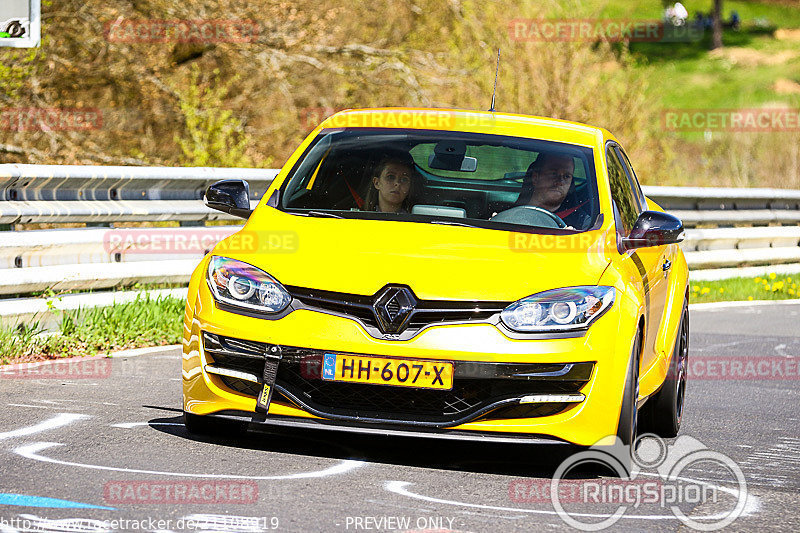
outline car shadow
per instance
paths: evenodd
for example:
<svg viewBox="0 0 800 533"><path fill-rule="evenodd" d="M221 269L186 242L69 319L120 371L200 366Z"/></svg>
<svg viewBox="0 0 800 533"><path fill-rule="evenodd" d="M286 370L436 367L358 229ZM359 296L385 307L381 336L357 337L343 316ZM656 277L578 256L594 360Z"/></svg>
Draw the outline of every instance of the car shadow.
<svg viewBox="0 0 800 533"><path fill-rule="evenodd" d="M560 464L573 454L587 448L567 444L489 443L405 436L364 435L337 431L310 429L282 429L274 432L271 426L251 426L246 434L234 437L229 435L214 436L190 434L183 424L183 416L153 418L148 422L152 429L175 437L212 445L247 450L256 450L300 456L319 457L423 468L539 478L551 478ZM610 471L596 464L573 471L569 477L592 478L609 475Z"/></svg>

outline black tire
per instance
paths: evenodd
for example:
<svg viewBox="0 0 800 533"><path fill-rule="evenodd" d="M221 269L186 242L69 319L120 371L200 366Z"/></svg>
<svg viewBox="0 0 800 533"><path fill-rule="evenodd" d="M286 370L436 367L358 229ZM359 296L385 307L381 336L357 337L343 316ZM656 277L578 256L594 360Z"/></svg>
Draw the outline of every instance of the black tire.
<svg viewBox="0 0 800 533"><path fill-rule="evenodd" d="M623 399L621 407L617 434L623 445L630 446L635 442L638 429L638 420L639 416L637 402L639 391L639 369L640 363L642 334L641 330L637 330L632 349L626 378L623 393Z"/></svg>
<svg viewBox="0 0 800 533"><path fill-rule="evenodd" d="M643 410L643 421L646 425L648 431L665 438L677 437L681 424L683 412L687 379L688 365L689 321L688 307L684 305L680 326L666 378L660 390L649 399Z"/></svg>
<svg viewBox="0 0 800 533"><path fill-rule="evenodd" d="M239 421L209 416L205 416L189 413L184 411L183 416L185 427L189 433L202 435L226 437L233 437L241 435L245 433L247 429L247 424Z"/></svg>

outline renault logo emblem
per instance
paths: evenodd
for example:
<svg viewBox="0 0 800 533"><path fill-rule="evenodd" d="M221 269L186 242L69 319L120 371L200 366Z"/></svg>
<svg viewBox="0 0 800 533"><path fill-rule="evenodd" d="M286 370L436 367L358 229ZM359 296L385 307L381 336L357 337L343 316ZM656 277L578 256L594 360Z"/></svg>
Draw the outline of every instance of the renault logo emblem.
<svg viewBox="0 0 800 533"><path fill-rule="evenodd" d="M385 333L396 333L402 331L407 324L417 304L417 300L413 293L409 288L402 286L390 286L385 287L377 293L373 305L373 312L378 323L380 330Z"/></svg>

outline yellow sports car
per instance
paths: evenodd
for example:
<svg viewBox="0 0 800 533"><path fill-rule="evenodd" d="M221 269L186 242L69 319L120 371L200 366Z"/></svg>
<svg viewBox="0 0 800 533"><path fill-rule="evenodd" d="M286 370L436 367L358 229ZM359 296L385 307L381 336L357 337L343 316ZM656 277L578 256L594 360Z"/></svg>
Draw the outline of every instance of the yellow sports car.
<svg viewBox="0 0 800 533"><path fill-rule="evenodd" d="M677 243L683 238L683 224L643 195L633 168L621 145L605 129L561 120L491 112L395 108L344 111L328 118L307 137L278 174L255 210L251 210L248 184L240 180L219 181L206 190L206 205L248 219L243 229L218 244L202 261L191 277L185 316L182 365L184 418L190 432L232 432L252 424L374 433L504 441L552 441L588 446L615 435L628 445L635 439L638 423L663 436L676 436L682 419L688 348L688 268Z"/></svg>

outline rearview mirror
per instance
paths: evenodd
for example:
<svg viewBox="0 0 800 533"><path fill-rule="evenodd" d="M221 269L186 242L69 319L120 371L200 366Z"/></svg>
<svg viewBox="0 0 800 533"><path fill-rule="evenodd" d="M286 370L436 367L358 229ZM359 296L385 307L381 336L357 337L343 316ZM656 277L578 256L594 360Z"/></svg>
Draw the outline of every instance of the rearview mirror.
<svg viewBox="0 0 800 533"><path fill-rule="evenodd" d="M239 179L230 179L216 182L207 188L203 199L206 206L213 209L228 213L234 216L247 219L253 211L250 208L249 189L249 185L246 181Z"/></svg>
<svg viewBox="0 0 800 533"><path fill-rule="evenodd" d="M477 168L477 159L466 155L467 147L465 141L454 140L452 141L439 141L434 147L434 153L429 156L428 161L429 168L443 170L469 172L475 172Z"/></svg>
<svg viewBox="0 0 800 533"><path fill-rule="evenodd" d="M638 217L628 237L622 239L622 244L625 250L664 245L681 242L684 238L684 229L681 220L674 216L660 211L644 211Z"/></svg>

